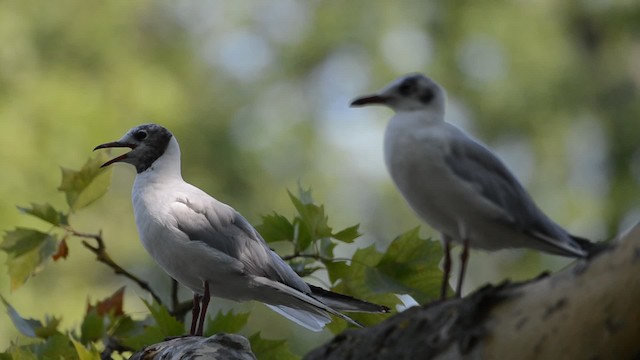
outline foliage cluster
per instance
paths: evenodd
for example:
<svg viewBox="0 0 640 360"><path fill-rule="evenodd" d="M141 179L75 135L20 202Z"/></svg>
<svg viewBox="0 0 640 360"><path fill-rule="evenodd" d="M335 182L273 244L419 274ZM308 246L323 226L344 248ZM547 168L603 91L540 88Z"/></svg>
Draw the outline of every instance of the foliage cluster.
<svg viewBox="0 0 640 360"><path fill-rule="evenodd" d="M60 329L60 319L49 315L43 320L28 319L20 315L6 299L2 300L15 326L27 339L24 343L14 343L0 355L0 359L89 359L108 358L114 353L126 354L169 337L185 334L185 326L180 320L189 309L189 303L165 305L145 281L121 268L109 255L101 234L91 234L78 231L71 224L72 216L104 195L110 185L111 171L99 168L107 155L102 154L89 159L80 170L62 169L62 181L58 189L66 196L67 209L60 210L47 203L33 203L27 207L18 207L22 213L41 219L49 227L45 230L18 227L6 232L0 247L8 256L7 264L12 289L16 290L30 278L46 268L50 263L68 259L74 238L81 238L83 246L96 254L97 260L107 265L119 275L125 276L149 292L155 300L151 302L144 301L149 313L144 319L136 319L125 312L123 301L124 287L116 290L110 297L87 305L86 312L79 329L66 330ZM297 195L288 193L296 214L290 218L274 212L262 217L262 223L256 227L268 243L286 242L293 253L282 257L302 276L313 276L320 270L325 270L332 290L390 306L400 303L396 294L409 294L420 303L438 295L440 274L437 266L442 252L436 242L420 239L417 228L398 236L383 253L373 246L358 249L351 259L335 257L334 250L338 244L352 244L360 235L357 224L341 230L333 230L323 206L314 202L310 191L300 188ZM267 340L259 333L247 334L242 332L251 313L220 312L208 320L205 336L221 332L240 333L247 336L256 355L261 359L297 359L285 340ZM354 318L366 326L382 320L385 315L355 314ZM339 333L350 325L338 319L328 326L333 333Z"/></svg>

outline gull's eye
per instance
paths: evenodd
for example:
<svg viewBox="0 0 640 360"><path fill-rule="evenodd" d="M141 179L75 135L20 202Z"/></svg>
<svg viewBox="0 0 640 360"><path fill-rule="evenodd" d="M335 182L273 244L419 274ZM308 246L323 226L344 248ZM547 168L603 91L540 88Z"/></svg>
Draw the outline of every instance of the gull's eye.
<svg viewBox="0 0 640 360"><path fill-rule="evenodd" d="M134 133L134 138L138 141L143 141L147 136L147 132L142 130L140 130Z"/></svg>
<svg viewBox="0 0 640 360"><path fill-rule="evenodd" d="M425 104L429 104L435 96L434 92L430 89L427 89L421 93L419 97L420 101Z"/></svg>
<svg viewBox="0 0 640 360"><path fill-rule="evenodd" d="M414 82L410 81L405 81L399 86L398 90L401 95L406 96L410 95L413 92L414 88Z"/></svg>

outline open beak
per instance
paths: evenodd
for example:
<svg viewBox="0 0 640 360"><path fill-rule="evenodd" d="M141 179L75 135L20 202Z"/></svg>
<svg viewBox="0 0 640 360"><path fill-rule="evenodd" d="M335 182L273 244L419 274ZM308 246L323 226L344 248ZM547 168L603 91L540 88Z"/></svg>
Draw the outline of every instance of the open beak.
<svg viewBox="0 0 640 360"><path fill-rule="evenodd" d="M377 95L369 95L354 99L351 103L350 106L354 107L370 105L371 104L378 104L382 105L387 103L388 97L379 95L375 94Z"/></svg>
<svg viewBox="0 0 640 360"><path fill-rule="evenodd" d="M131 149L135 149L137 145L133 144L116 141L102 144L97 146L93 149L94 151L99 149L110 148L119 148L126 147ZM102 164L101 167L105 167L117 162L120 162L128 158L128 153L119 156Z"/></svg>

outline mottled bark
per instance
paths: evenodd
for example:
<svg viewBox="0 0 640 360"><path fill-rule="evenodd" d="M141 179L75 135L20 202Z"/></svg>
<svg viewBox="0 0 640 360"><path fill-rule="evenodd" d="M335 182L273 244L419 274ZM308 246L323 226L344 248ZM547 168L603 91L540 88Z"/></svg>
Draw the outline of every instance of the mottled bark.
<svg viewBox="0 0 640 360"><path fill-rule="evenodd" d="M640 224L613 242L611 247L588 260L579 260L575 265L560 272L524 283L513 284L506 282L497 286L487 286L466 297L409 309L373 327L347 331L307 355L305 360L328 359L370 360L375 359L592 359L640 359Z"/></svg>

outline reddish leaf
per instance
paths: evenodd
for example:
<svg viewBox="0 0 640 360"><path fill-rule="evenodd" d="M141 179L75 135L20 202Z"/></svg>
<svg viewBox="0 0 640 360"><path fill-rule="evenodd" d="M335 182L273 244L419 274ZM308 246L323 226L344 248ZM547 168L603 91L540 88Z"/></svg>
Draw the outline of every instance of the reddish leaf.
<svg viewBox="0 0 640 360"><path fill-rule="evenodd" d="M60 259L61 258L65 259L67 258L69 253L69 249L65 239L64 239L58 244L58 249L56 253L52 255L53 260L56 261Z"/></svg>
<svg viewBox="0 0 640 360"><path fill-rule="evenodd" d="M118 316L124 315L123 306L123 298L125 287L123 286L112 295L109 297L101 301L99 301L94 305L88 304L87 311L88 312L95 309L96 313L101 316L108 314L113 311L113 315Z"/></svg>

